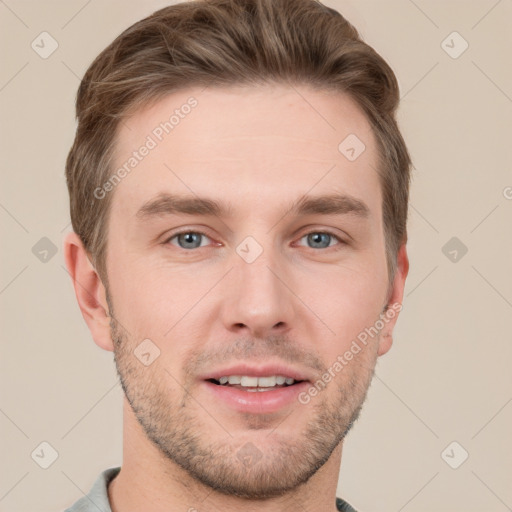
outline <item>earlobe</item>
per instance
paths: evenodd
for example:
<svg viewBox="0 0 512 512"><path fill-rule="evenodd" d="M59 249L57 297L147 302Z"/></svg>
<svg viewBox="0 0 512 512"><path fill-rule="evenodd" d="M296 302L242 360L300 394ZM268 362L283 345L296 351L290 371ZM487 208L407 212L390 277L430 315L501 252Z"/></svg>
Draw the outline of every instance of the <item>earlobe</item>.
<svg viewBox="0 0 512 512"><path fill-rule="evenodd" d="M64 254L66 266L72 280L79 307L96 344L109 352L114 350L110 332L110 316L106 299L106 290L97 272L91 262L80 238L76 233L72 232L66 235L64 242Z"/></svg>
<svg viewBox="0 0 512 512"><path fill-rule="evenodd" d="M405 283L409 269L409 262L405 243L400 248L397 257L397 267L395 275L388 299L387 308L383 315L384 326L380 334L378 353L378 357L388 352L392 345L393 339L393 332L400 310L401 312Z"/></svg>

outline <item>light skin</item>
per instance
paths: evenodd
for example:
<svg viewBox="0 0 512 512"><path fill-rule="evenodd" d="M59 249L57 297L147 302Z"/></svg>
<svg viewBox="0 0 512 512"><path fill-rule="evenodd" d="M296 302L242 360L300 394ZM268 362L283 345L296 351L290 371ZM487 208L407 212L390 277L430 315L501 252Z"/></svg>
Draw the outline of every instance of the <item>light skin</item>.
<svg viewBox="0 0 512 512"><path fill-rule="evenodd" d="M334 511L344 435L356 419L370 384L377 358L390 350L397 312L384 326L323 389L305 405L296 400L274 413L240 413L212 395L201 378L210 371L243 361L254 364L285 363L316 381L347 351L359 333L374 325L387 305L401 303L409 265L405 245L398 251L395 278L388 280L382 213L382 197L377 171L377 145L365 115L346 94L283 86L192 89L171 94L132 115L119 130L115 164L120 167L164 119L193 95L199 104L115 187L108 227L107 270L109 286L108 294L76 234L70 233L65 240L66 263L74 283L78 303L97 346L113 352L125 392L122 470L108 488L112 512L215 511ZM230 215L169 213L136 215L140 208L161 193L211 199L230 207ZM299 216L290 207L301 198L334 194L349 196L367 206L367 216L351 210L338 214L310 211ZM355 161L349 161L337 148L348 134L356 134L367 148ZM157 346L161 354L147 367L132 352L146 338ZM252 237L264 252L248 264L236 250L247 237ZM249 446L257 453L256 462L246 464L238 454Z"/></svg>

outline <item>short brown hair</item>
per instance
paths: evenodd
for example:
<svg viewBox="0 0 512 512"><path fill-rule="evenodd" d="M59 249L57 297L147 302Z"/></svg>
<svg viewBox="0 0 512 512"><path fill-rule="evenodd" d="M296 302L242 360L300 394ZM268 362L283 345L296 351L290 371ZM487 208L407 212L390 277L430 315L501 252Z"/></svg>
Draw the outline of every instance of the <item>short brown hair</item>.
<svg viewBox="0 0 512 512"><path fill-rule="evenodd" d="M76 105L78 125L75 139L66 162L66 176L70 199L70 210L73 229L80 237L102 281L108 286L106 267L107 228L112 193L99 200L93 192L108 180L112 172L113 151L117 129L124 116L170 93L193 86L223 86L272 83L308 85L319 89L345 92L361 107L367 116L377 140L379 155L379 174L383 199L383 218L389 279L395 276L398 249L407 241L407 218L411 160L395 118L399 100L399 87L393 71L381 56L361 39L356 29L339 13L315 0L197 0L169 6L134 24L117 37L94 61L85 74L78 90Z"/></svg>

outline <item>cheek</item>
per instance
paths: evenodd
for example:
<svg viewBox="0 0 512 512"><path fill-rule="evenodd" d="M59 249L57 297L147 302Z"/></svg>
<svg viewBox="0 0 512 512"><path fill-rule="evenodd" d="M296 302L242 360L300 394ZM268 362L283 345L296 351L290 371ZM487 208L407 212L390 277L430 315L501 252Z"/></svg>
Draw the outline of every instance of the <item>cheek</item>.
<svg viewBox="0 0 512 512"><path fill-rule="evenodd" d="M163 321L161 317L162 310L172 311L177 307L172 301L173 295L167 288L166 284L159 279L156 273L149 272L143 265L132 262L125 258L119 258L115 267L109 272L109 279L116 317L132 335L150 337L150 335L162 335L164 331ZM147 329L152 326L151 332Z"/></svg>
<svg viewBox="0 0 512 512"><path fill-rule="evenodd" d="M134 258L133 262L125 258L112 273L111 286L116 318L120 321L135 339L152 339L163 349L171 343L184 328L190 337L191 333L190 320L195 318L207 302L203 298L223 273L213 272L213 267L205 273L184 268L179 271L171 267L139 258Z"/></svg>
<svg viewBox="0 0 512 512"><path fill-rule="evenodd" d="M356 270L347 270L331 273L329 279L324 281L329 285L321 288L316 287L316 292L309 294L307 299L310 303L311 310L315 312L334 333L326 342L326 351L338 354L348 346L360 333L374 325L378 319L384 304L386 289L386 279L376 272L363 268Z"/></svg>

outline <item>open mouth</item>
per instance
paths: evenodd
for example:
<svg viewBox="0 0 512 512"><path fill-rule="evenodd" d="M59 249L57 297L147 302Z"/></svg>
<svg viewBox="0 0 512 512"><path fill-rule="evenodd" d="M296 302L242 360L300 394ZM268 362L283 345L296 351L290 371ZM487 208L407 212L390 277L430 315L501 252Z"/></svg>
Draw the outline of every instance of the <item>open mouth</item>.
<svg viewBox="0 0 512 512"><path fill-rule="evenodd" d="M269 391L281 388L290 387L305 381L292 379L281 375L256 377L250 376L233 375L231 376L224 376L217 379L211 378L206 381L220 386L229 387L251 392L262 392Z"/></svg>
<svg viewBox="0 0 512 512"><path fill-rule="evenodd" d="M299 370L292 368L287 368L279 364L272 365L268 364L266 368L262 367L251 367L242 364L235 367L213 370L208 374L202 376L205 392L216 406L218 403L227 405L230 409L241 413L256 414L265 414L278 413L298 405L297 396L310 385L311 379Z"/></svg>

